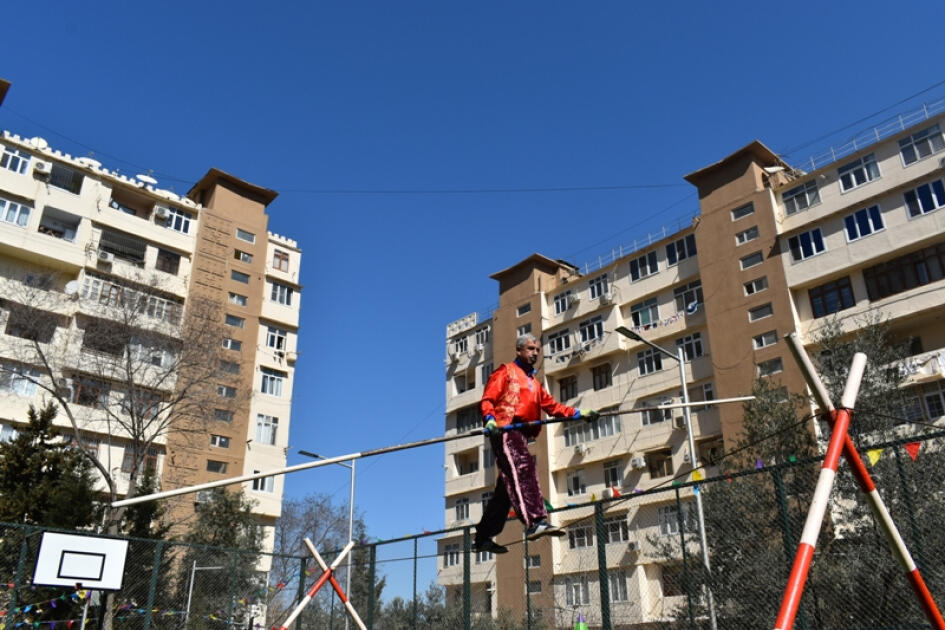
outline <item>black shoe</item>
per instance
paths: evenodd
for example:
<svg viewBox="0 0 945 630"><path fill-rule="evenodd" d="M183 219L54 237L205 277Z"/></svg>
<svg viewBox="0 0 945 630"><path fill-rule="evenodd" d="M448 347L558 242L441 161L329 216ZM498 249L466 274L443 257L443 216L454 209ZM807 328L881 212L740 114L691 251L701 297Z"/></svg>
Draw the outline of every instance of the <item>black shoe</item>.
<svg viewBox="0 0 945 630"><path fill-rule="evenodd" d="M526 538L531 541L533 541L544 536L555 536L557 537L564 536L566 532L549 524L549 523L545 520L534 523L526 529Z"/></svg>
<svg viewBox="0 0 945 630"><path fill-rule="evenodd" d="M481 542L477 541L474 545L474 550L477 552L490 552L494 554L503 554L508 552L508 548L495 542L491 539L487 539Z"/></svg>

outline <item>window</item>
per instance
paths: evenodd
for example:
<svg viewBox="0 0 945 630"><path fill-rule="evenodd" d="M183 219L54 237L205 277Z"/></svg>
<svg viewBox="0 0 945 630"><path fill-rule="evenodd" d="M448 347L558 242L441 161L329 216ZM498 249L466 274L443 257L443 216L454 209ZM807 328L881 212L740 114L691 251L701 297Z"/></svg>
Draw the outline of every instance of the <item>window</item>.
<svg viewBox="0 0 945 630"><path fill-rule="evenodd" d="M528 582L527 587L527 592L532 594L541 593L542 591L542 585L541 581L537 580L533 580Z"/></svg>
<svg viewBox="0 0 945 630"><path fill-rule="evenodd" d="M461 498L456 500L454 508L455 514L455 520L460 521L469 519L470 514L469 509L469 498Z"/></svg>
<svg viewBox="0 0 945 630"><path fill-rule="evenodd" d="M217 393L219 397L224 398L236 398L236 390L234 387L225 385L217 385Z"/></svg>
<svg viewBox="0 0 945 630"><path fill-rule="evenodd" d="M759 377L766 377L783 371L783 363L781 357L777 357L772 359L759 363L757 367L757 372Z"/></svg>
<svg viewBox="0 0 945 630"><path fill-rule="evenodd" d="M900 154L905 167L944 149L945 145L939 126L936 124L899 141Z"/></svg>
<svg viewBox="0 0 945 630"><path fill-rule="evenodd" d="M684 574L682 565L672 565L670 566L662 566L661 569L660 583L663 597L668 597L681 596L686 594L684 587Z"/></svg>
<svg viewBox="0 0 945 630"><path fill-rule="evenodd" d="M210 439L210 447L229 448L230 444L230 438L225 436L219 435L211 434Z"/></svg>
<svg viewBox="0 0 945 630"><path fill-rule="evenodd" d="M485 384L494 371L492 362L484 364L481 368L481 382Z"/></svg>
<svg viewBox="0 0 945 630"><path fill-rule="evenodd" d="M84 178L83 174L72 169L57 163L53 163L49 180L49 184L58 188L65 190L74 194L79 194L81 190Z"/></svg>
<svg viewBox="0 0 945 630"><path fill-rule="evenodd" d="M613 602L624 602L628 601L628 597L627 576L626 571L620 570L612 570L608 572L608 577L609 599Z"/></svg>
<svg viewBox="0 0 945 630"><path fill-rule="evenodd" d="M71 242L75 242L76 233L81 222L81 217L58 209L48 205L43 210L43 211L37 231L43 234ZM159 254L159 263L161 262Z"/></svg>
<svg viewBox="0 0 945 630"><path fill-rule="evenodd" d="M227 463L225 462L214 460L207 460L206 470L213 473L224 474L227 472Z"/></svg>
<svg viewBox="0 0 945 630"><path fill-rule="evenodd" d="M235 259L245 263L251 263L253 259L253 255L252 254L239 249L234 249L234 257Z"/></svg>
<svg viewBox="0 0 945 630"><path fill-rule="evenodd" d="M262 374L261 393L278 397L282 395L283 380L288 376L286 373L270 369L265 367L261 369Z"/></svg>
<svg viewBox="0 0 945 630"><path fill-rule="evenodd" d="M463 372L454 376L455 393L458 394L471 390L475 388L475 372L467 373Z"/></svg>
<svg viewBox="0 0 945 630"><path fill-rule="evenodd" d="M541 555L529 555L525 557L525 567L530 569L533 568L541 568Z"/></svg>
<svg viewBox="0 0 945 630"><path fill-rule="evenodd" d="M248 300L247 296L232 292L229 292L228 297L229 302L241 306L247 306Z"/></svg>
<svg viewBox="0 0 945 630"><path fill-rule="evenodd" d="M602 316L597 316L579 323L579 330L582 343L590 342L600 338L603 336L603 325Z"/></svg>
<svg viewBox="0 0 945 630"><path fill-rule="evenodd" d="M565 579L565 585L566 605L571 606L590 605L590 597L588 581L586 576L570 577Z"/></svg>
<svg viewBox="0 0 945 630"><path fill-rule="evenodd" d="M770 317L773 313L772 304L768 303L748 310L749 321L753 322L763 318Z"/></svg>
<svg viewBox="0 0 945 630"><path fill-rule="evenodd" d="M777 343L777 331L769 331L753 337L753 347L757 350Z"/></svg>
<svg viewBox="0 0 945 630"><path fill-rule="evenodd" d="M287 336L288 334L286 330L271 326L267 326L266 347L284 351L286 348Z"/></svg>
<svg viewBox="0 0 945 630"><path fill-rule="evenodd" d="M189 233L191 223L193 216L189 213L174 207L167 207L168 216L164 226L169 229L185 234Z"/></svg>
<svg viewBox="0 0 945 630"><path fill-rule="evenodd" d="M884 227L881 213L878 204L868 208L859 210L845 217L844 222L848 242L854 241L878 231L882 230Z"/></svg>
<svg viewBox="0 0 945 630"><path fill-rule="evenodd" d="M268 477L257 478L252 481L252 490L254 491L271 493L274 492L274 476L266 476ZM253 474L258 474L262 471L254 470Z"/></svg>
<svg viewBox="0 0 945 630"><path fill-rule="evenodd" d="M568 534L569 548L573 549L589 547L593 545L593 531L591 523L580 523L568 528Z"/></svg>
<svg viewBox="0 0 945 630"><path fill-rule="evenodd" d="M255 234L237 227L236 234L236 238L249 243L255 243Z"/></svg>
<svg viewBox="0 0 945 630"><path fill-rule="evenodd" d="M766 276L762 276L744 284L745 295L751 295L766 290L768 287L768 282Z"/></svg>
<svg viewBox="0 0 945 630"><path fill-rule="evenodd" d="M158 270L173 275L177 275L179 271L181 256L173 252L159 248L158 249L155 267Z"/></svg>
<svg viewBox="0 0 945 630"><path fill-rule="evenodd" d="M484 511L488 503L492 498L494 493L491 491L482 493L481 498L481 502L480 500L482 510Z"/></svg>
<svg viewBox="0 0 945 630"><path fill-rule="evenodd" d="M677 312L682 312L693 313L698 306L703 302L703 294L701 284L701 280L696 280L687 284L674 288L674 296Z"/></svg>
<svg viewBox="0 0 945 630"><path fill-rule="evenodd" d="M653 251L630 261L630 271L632 281L636 281L658 272L657 253Z"/></svg>
<svg viewBox="0 0 945 630"><path fill-rule="evenodd" d="M678 262L697 254L695 238L693 234L690 234L685 237L667 245L666 248L667 265L674 265Z"/></svg>
<svg viewBox="0 0 945 630"><path fill-rule="evenodd" d="M531 303L526 303L521 305L517 309L517 316L521 317L531 311Z"/></svg>
<svg viewBox="0 0 945 630"><path fill-rule="evenodd" d="M14 441L18 435L18 432L13 426L5 424L0 424L0 442L4 443L8 443Z"/></svg>
<svg viewBox="0 0 945 630"><path fill-rule="evenodd" d="M493 560L494 556L493 552L485 551L476 551L475 556L475 564L481 564Z"/></svg>
<svg viewBox="0 0 945 630"><path fill-rule="evenodd" d="M273 255L273 268L280 271L289 272L289 254L283 250L275 249Z"/></svg>
<svg viewBox="0 0 945 630"><path fill-rule="evenodd" d="M277 436L278 424L278 418L273 416L262 414L257 414L255 442L266 445L275 445Z"/></svg>
<svg viewBox="0 0 945 630"><path fill-rule="evenodd" d="M735 234L736 246L742 245L758 238L759 236L759 230L757 226L753 226L745 230Z"/></svg>
<svg viewBox="0 0 945 630"><path fill-rule="evenodd" d="M750 203L732 210L731 213L733 221L736 221L747 216L751 215L754 211L753 204Z"/></svg>
<svg viewBox="0 0 945 630"><path fill-rule="evenodd" d="M31 209L28 205L20 204L0 197L0 220L21 227L26 227Z"/></svg>
<svg viewBox="0 0 945 630"><path fill-rule="evenodd" d="M745 256L740 259L740 268L743 270L756 266L762 263L764 259L761 251L757 251Z"/></svg>
<svg viewBox="0 0 945 630"><path fill-rule="evenodd" d="M225 319L226 325L242 329L245 323L245 319L244 318L229 314L226 314Z"/></svg>
<svg viewBox="0 0 945 630"><path fill-rule="evenodd" d="M608 290L608 278L607 274L603 274L594 278L589 281L589 287L590 299L600 299Z"/></svg>
<svg viewBox="0 0 945 630"><path fill-rule="evenodd" d="M657 478L673 475L673 469L671 451L668 449L662 449L662 450L650 452L645 454L647 466L651 478Z"/></svg>
<svg viewBox="0 0 945 630"><path fill-rule="evenodd" d="M849 276L820 285L809 290L809 296L813 317L818 318L855 306L855 300Z"/></svg>
<svg viewBox="0 0 945 630"><path fill-rule="evenodd" d="M609 488L622 486L622 476L623 464L621 460L613 460L615 461L606 462L603 467L604 486Z"/></svg>
<svg viewBox="0 0 945 630"><path fill-rule="evenodd" d="M783 192L782 197L786 214L790 215L816 205L820 202L819 193L816 182L812 180Z"/></svg>
<svg viewBox="0 0 945 630"><path fill-rule="evenodd" d="M466 336L453 340L452 349L454 354L459 354L467 352L468 348L468 341Z"/></svg>
<svg viewBox="0 0 945 630"><path fill-rule="evenodd" d="M876 162L873 153L858 159L843 166L838 169L840 180L841 191L847 191L865 184L879 178L880 176L879 168Z"/></svg>
<svg viewBox="0 0 945 630"><path fill-rule="evenodd" d="M571 344L570 334L568 329L563 329L563 330L553 333L548 336L549 354L553 354L566 351L570 348Z"/></svg>
<svg viewBox="0 0 945 630"><path fill-rule="evenodd" d="M605 535L606 537L605 544L610 543L614 543L625 542L629 540L629 532L627 520L627 514L622 515L604 520Z"/></svg>
<svg viewBox="0 0 945 630"><path fill-rule="evenodd" d="M11 147L5 147L2 156L0 156L0 167L11 171L18 174L25 174L27 170L32 156L24 151Z"/></svg>
<svg viewBox="0 0 945 630"><path fill-rule="evenodd" d="M531 323L527 323L518 327L516 332L517 336L520 336L531 333L532 329Z"/></svg>
<svg viewBox="0 0 945 630"><path fill-rule="evenodd" d="M241 351L242 342L228 337L224 337L222 341L222 348L237 351Z"/></svg>
<svg viewBox="0 0 945 630"><path fill-rule="evenodd" d="M714 400L714 391L712 383L710 382L702 384L702 401L710 401ZM708 409L712 407L712 405L706 405L701 409Z"/></svg>
<svg viewBox="0 0 945 630"><path fill-rule="evenodd" d="M555 314L558 315L565 313L570 308L571 302L571 291L567 290L554 296L553 301Z"/></svg>
<svg viewBox="0 0 945 630"><path fill-rule="evenodd" d="M460 563L460 554L459 550L460 546L459 544L448 544L444 546L444 567L458 566Z"/></svg>
<svg viewBox="0 0 945 630"><path fill-rule="evenodd" d="M592 368L592 375L593 389L597 391L605 388L611 386L612 382L611 369L610 363L606 363Z"/></svg>
<svg viewBox="0 0 945 630"><path fill-rule="evenodd" d="M569 471L567 475L567 492L568 496L573 496L586 494L586 486L583 474L583 470L579 469L577 470Z"/></svg>
<svg viewBox="0 0 945 630"><path fill-rule="evenodd" d="M653 349L648 349L638 353L638 365L640 377L657 371L662 370L662 359L661 354Z"/></svg>
<svg viewBox="0 0 945 630"><path fill-rule="evenodd" d="M681 519L676 504L672 505L660 506L658 509L658 520L659 534L663 536L678 535L680 526L680 520L682 520L685 530L685 520L688 514L687 504L682 504L683 510Z"/></svg>
<svg viewBox="0 0 945 630"><path fill-rule="evenodd" d="M600 418L596 421L591 423L586 422L572 423L566 425L564 436L565 438L565 446L568 447L594 440L615 435L621 433L621 427L619 416L609 416Z"/></svg>
<svg viewBox="0 0 945 630"><path fill-rule="evenodd" d="M576 375L569 375L559 379L559 400L564 401L577 397L577 379Z"/></svg>
<svg viewBox="0 0 945 630"><path fill-rule="evenodd" d="M234 414L232 411L216 408L218 409L214 409L214 419L220 421L229 423L233 421Z"/></svg>
<svg viewBox="0 0 945 630"><path fill-rule="evenodd" d="M291 306L292 302L292 298L294 290L288 286L273 282L271 285L270 300L286 306Z"/></svg>
<svg viewBox="0 0 945 630"><path fill-rule="evenodd" d="M490 334L490 330L487 326L486 328L481 328L475 331L474 337L476 345L483 345L489 341Z"/></svg>
<svg viewBox="0 0 945 630"><path fill-rule="evenodd" d="M27 340L48 343L52 341L57 329L57 317L52 313L16 304L11 302L8 306L8 317L5 329L5 334ZM112 336L108 335L104 341L111 341ZM116 349L119 353L123 348L123 344ZM98 325L98 321L94 320L93 326ZM106 344L107 349L112 347Z"/></svg>
<svg viewBox="0 0 945 630"><path fill-rule="evenodd" d="M945 180L940 180L935 181L924 184L913 190L905 192L904 196L909 217L913 218L933 211L944 206L945 206Z"/></svg>
<svg viewBox="0 0 945 630"><path fill-rule="evenodd" d="M458 432L467 432L478 428L480 424L480 419L477 407L475 405L459 409L456 414L456 427Z"/></svg>
<svg viewBox="0 0 945 630"><path fill-rule="evenodd" d="M642 425L647 426L656 424L670 420L672 416L672 410L668 409L649 408L642 411L641 415Z"/></svg>
<svg viewBox="0 0 945 630"><path fill-rule="evenodd" d="M495 463L495 459L493 451L488 447L484 447L482 456L483 462L483 468L488 470L492 468Z"/></svg>
<svg viewBox="0 0 945 630"><path fill-rule="evenodd" d="M921 249L880 264L865 269L863 273L867 288L868 297L871 301L880 299L943 279L943 269L945 269L945 242Z"/></svg>
<svg viewBox="0 0 945 630"><path fill-rule="evenodd" d="M231 270L231 279L244 284L248 284L250 280L250 276L248 274L240 272L235 270Z"/></svg>
<svg viewBox="0 0 945 630"><path fill-rule="evenodd" d="M40 377L40 371L22 366L5 364L0 372L0 389L15 394L23 396L34 396L38 390L37 382Z"/></svg>
<svg viewBox="0 0 945 630"><path fill-rule="evenodd" d="M788 243L791 253L793 261L801 261L823 252L825 249L821 229L816 227L815 229L793 236L788 239Z"/></svg>
<svg viewBox="0 0 945 630"><path fill-rule="evenodd" d="M645 330L657 324L659 319L659 314L657 302L657 298L654 297L631 306L631 318L635 327L640 327Z"/></svg>
<svg viewBox="0 0 945 630"><path fill-rule="evenodd" d="M687 363L692 360L703 355L703 349L700 332L696 332L692 334L676 340L676 344L677 350L682 347L684 354L684 358Z"/></svg>
<svg viewBox="0 0 945 630"><path fill-rule="evenodd" d="M126 346L131 339L128 330L113 320L106 320L94 319L86 322L83 337L83 350L92 352L108 354L118 357L124 356Z"/></svg>

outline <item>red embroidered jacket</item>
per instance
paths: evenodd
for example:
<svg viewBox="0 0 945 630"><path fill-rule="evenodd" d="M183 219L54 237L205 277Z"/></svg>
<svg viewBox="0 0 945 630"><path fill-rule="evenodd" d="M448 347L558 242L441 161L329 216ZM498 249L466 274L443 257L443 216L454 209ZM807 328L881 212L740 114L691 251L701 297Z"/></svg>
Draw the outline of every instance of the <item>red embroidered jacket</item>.
<svg viewBox="0 0 945 630"><path fill-rule="evenodd" d="M557 402L534 377L534 370L529 375L515 361L503 365L491 375L486 385L480 404L480 411L485 421L493 416L499 426L507 426L515 420L528 422L540 419L542 410L555 417L578 417L578 410Z"/></svg>

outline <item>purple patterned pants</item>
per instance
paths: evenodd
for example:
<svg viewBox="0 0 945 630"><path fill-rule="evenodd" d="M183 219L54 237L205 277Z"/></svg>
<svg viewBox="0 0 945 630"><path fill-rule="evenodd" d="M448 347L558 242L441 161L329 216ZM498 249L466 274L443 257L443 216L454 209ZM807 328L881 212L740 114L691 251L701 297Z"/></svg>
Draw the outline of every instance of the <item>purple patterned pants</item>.
<svg viewBox="0 0 945 630"><path fill-rule="evenodd" d="M512 430L489 436L499 471L499 476L494 493L484 511L483 516L476 528L476 541L480 542L493 537L502 531L510 508L514 509L517 517L526 527L533 523L548 518L539 484L535 462L528 450L527 438L519 431Z"/></svg>

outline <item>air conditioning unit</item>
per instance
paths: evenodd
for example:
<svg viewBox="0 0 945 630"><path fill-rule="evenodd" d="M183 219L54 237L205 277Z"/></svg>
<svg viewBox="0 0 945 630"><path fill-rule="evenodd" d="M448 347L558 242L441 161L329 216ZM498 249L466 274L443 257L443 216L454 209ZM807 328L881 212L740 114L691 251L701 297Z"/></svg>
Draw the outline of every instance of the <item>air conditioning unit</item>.
<svg viewBox="0 0 945 630"><path fill-rule="evenodd" d="M634 541L629 541L627 546L627 550L631 552L636 552L640 550L641 546L639 541L633 540Z"/></svg>
<svg viewBox="0 0 945 630"><path fill-rule="evenodd" d="M449 359L454 362L458 360L459 356L459 352L455 349L450 349L448 352Z"/></svg>
<svg viewBox="0 0 945 630"><path fill-rule="evenodd" d="M583 443L579 443L574 446L574 452L577 454L582 456L588 453L590 449L587 445Z"/></svg>
<svg viewBox="0 0 945 630"><path fill-rule="evenodd" d="M674 428L679 429L686 429L686 422L684 416L677 416L673 418L673 422Z"/></svg>
<svg viewBox="0 0 945 630"><path fill-rule="evenodd" d="M568 296L568 304L569 308L574 306L578 304L581 300L580 294L575 293Z"/></svg>
<svg viewBox="0 0 945 630"><path fill-rule="evenodd" d="M286 360L290 362L294 362L296 361L298 357L298 353L297 352L287 351L285 354Z"/></svg>
<svg viewBox="0 0 945 630"><path fill-rule="evenodd" d="M480 353L484 351L485 347L483 343L477 343L475 347L475 352Z"/></svg>
<svg viewBox="0 0 945 630"><path fill-rule="evenodd" d="M683 459L684 463L688 464L692 464L692 459L690 454L687 450L683 455Z"/></svg>
<svg viewBox="0 0 945 630"><path fill-rule="evenodd" d="M614 299L614 295L611 291L607 291L602 294L600 299L602 303L607 304L613 303Z"/></svg>
<svg viewBox="0 0 945 630"><path fill-rule="evenodd" d="M52 165L50 162L40 161L39 160L35 162L34 169L34 175L46 177L51 174Z"/></svg>
<svg viewBox="0 0 945 630"><path fill-rule="evenodd" d="M641 456L637 456L630 459L630 465L632 469L641 469L646 467L646 462L645 458Z"/></svg>
<svg viewBox="0 0 945 630"><path fill-rule="evenodd" d="M98 250L98 260L101 262L110 264L114 262L114 254L103 250Z"/></svg>
<svg viewBox="0 0 945 630"><path fill-rule="evenodd" d="M159 204L155 204L154 213L155 219L160 220L166 220L170 215L170 211L168 207Z"/></svg>
<svg viewBox="0 0 945 630"><path fill-rule="evenodd" d="M212 490L202 490L196 492L194 496L194 503L197 504L209 503L212 498Z"/></svg>

